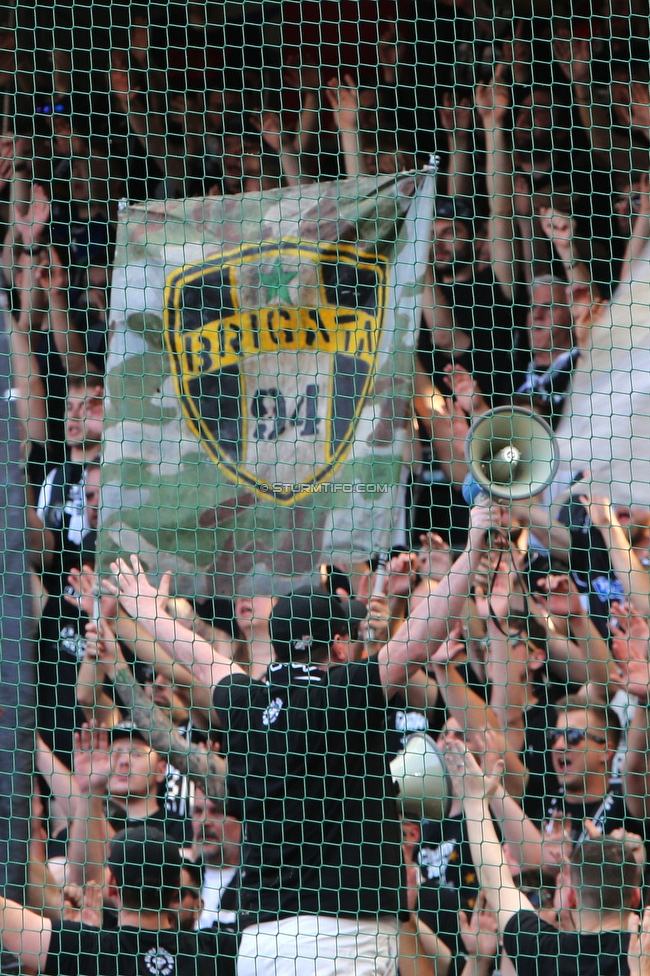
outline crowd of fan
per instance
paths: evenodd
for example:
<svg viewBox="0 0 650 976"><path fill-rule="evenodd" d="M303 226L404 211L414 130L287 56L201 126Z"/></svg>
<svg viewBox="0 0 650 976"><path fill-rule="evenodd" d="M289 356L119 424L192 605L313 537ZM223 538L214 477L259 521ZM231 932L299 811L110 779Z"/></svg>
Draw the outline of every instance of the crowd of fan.
<svg viewBox="0 0 650 976"><path fill-rule="evenodd" d="M555 425L593 322L643 256L650 236L650 52L635 8L626 18L575 8L550 19L481 20L462 4L438 2L430 40L416 37L415 20L364 22L353 54L330 59L303 34L293 47L288 17L279 65L269 68L268 50L244 42L236 70L226 63L229 50L212 44L198 4L180 8L131 7L96 91L80 99L53 54L54 93L35 97L32 119L18 113L0 140L0 184L5 232L0 269L10 341L13 400L26 433L31 547L38 579L38 734L28 904L41 913L109 925L113 890L103 888L106 846L123 826L151 822L183 852L179 928L216 930L223 959L236 955L241 824L224 800L225 761L211 723L212 692L132 615L124 590L96 579L93 568L99 501L108 297L117 201L248 192L361 174L391 173L423 163L422 150L440 154L431 261L419 334L411 479L405 499L407 533L386 566L325 567L316 584L357 607L354 637L358 661L376 654L448 574L467 537L471 513L462 496L467 432L473 420L491 407L513 402L531 407ZM411 732L427 731L453 756L460 735L487 771L504 766L489 802L511 872L543 919L569 931L575 906L564 901L576 852L604 834L623 846L623 860L640 865L639 878L625 885L619 913L639 907L633 892L642 887L649 781L647 708L650 683L650 511L591 496L586 475L553 509L525 504L505 510L473 578L465 608L388 713L390 755L397 754ZM403 822L409 896L418 950L436 972L488 972L500 963L497 919L474 855L459 791L441 821ZM158 600L190 632L261 681L275 656L268 620L279 595L254 577L233 601ZM412 972L411 944L403 944L401 974Z"/></svg>

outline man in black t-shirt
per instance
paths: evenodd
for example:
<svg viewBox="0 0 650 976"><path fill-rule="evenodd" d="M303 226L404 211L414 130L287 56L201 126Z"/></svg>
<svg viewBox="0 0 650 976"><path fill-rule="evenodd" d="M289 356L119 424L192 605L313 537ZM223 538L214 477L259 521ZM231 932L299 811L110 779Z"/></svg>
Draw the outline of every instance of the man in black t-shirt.
<svg viewBox="0 0 650 976"><path fill-rule="evenodd" d="M278 601L269 619L275 658L264 685L237 674L220 682L214 690L215 709L224 731L224 749L228 758L229 790L245 822L241 893L243 935L238 958L238 974L266 972L280 956L285 966L295 954L303 967L313 951L320 957L319 934L342 955L344 943L351 957L366 953L381 956L388 973L402 904L401 833L387 769L386 702L377 661L350 663L350 605L319 587L305 587Z"/></svg>
<svg viewBox="0 0 650 976"><path fill-rule="evenodd" d="M447 765L455 795L462 799L472 856L490 909L496 913L505 951L514 963L517 973L530 976L629 976L627 957L629 934L627 930L631 912L640 905L642 872L638 857L639 844L635 841L609 837L596 840L585 840L574 849L567 874L568 890L564 897L570 906L572 931L560 931L542 920L525 895L515 886L489 812L490 776L485 778L476 761L461 741L448 742Z"/></svg>
<svg viewBox="0 0 650 976"><path fill-rule="evenodd" d="M66 461L50 470L40 490L36 514L43 528L40 534L43 549L40 563L43 584L47 597L39 623L38 648L38 728L46 743L67 766L71 766L74 730L85 720L83 714L77 707L76 686L79 663L84 657L86 616L65 598L75 595L67 580L72 569L80 570L84 564L94 566L96 539L100 447L103 429L103 377L91 375L68 378L65 426Z"/></svg>
<svg viewBox="0 0 650 976"><path fill-rule="evenodd" d="M110 820L114 828L140 821L157 825L167 839L181 846L191 835L191 814L187 800L188 786L187 779L176 772L184 784L185 797L175 797L169 790L169 764L154 748L146 731L138 728L130 720L124 720L110 730L111 750L111 771L105 782L105 792Z"/></svg>
<svg viewBox="0 0 650 976"><path fill-rule="evenodd" d="M0 925L4 947L18 957L23 971L58 976L197 976L217 976L216 940L207 933L178 932L173 927L173 913L178 911L181 874L181 859L177 846L166 841L159 832L142 825L117 834L111 845L106 876L108 888L118 907L118 929L95 928L81 924L53 921L8 900L0 899Z"/></svg>
<svg viewBox="0 0 650 976"><path fill-rule="evenodd" d="M120 605L202 682L213 686L216 716L224 731L224 751L228 760L228 811L244 822L241 870L241 913L243 933L238 962L238 976L303 973L380 976L394 973L398 922L404 910L401 841L394 787L389 775L386 751L386 705L447 637L450 623L464 613L471 581L483 558L488 531L502 523L503 511L487 500L473 509L467 548L402 628L371 661L353 663L349 607L329 593L298 593L277 602L271 617L271 635L277 661L269 667L267 683L256 681L162 609L159 596L134 558L112 564L120 592Z"/></svg>
<svg viewBox="0 0 650 976"><path fill-rule="evenodd" d="M587 821L605 836L622 828L635 834L644 835L644 801L631 771L624 776L623 785L611 782L611 764L616 751L620 734L620 726L613 711L595 703L585 704L581 698L570 696L557 702L557 716L555 728L549 729L547 734L552 763L560 788L558 796L547 798L546 816L542 828L544 839L544 859L547 864L560 864L563 858L571 853L572 847L589 835Z"/></svg>

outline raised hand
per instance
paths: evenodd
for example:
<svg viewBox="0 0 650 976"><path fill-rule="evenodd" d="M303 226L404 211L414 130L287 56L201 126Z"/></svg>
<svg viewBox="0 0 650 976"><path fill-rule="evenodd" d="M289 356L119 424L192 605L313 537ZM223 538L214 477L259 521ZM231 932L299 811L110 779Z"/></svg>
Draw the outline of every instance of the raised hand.
<svg viewBox="0 0 650 976"><path fill-rule="evenodd" d="M45 248L45 243L50 216L50 202L44 187L38 183L33 183L31 187L32 199L26 203L16 204L13 225L14 243L28 249L32 249L34 257L38 248Z"/></svg>
<svg viewBox="0 0 650 976"><path fill-rule="evenodd" d="M498 759L493 768L484 773L476 760L463 741L457 735L446 735L445 740L445 764L451 781L453 794L459 799L489 799L498 789L503 772L504 764L502 759Z"/></svg>
<svg viewBox="0 0 650 976"><path fill-rule="evenodd" d="M365 633L368 640L383 644L390 638L390 604L386 594L372 594L368 601L368 614L365 620L361 622L360 632Z"/></svg>
<svg viewBox="0 0 650 976"><path fill-rule="evenodd" d="M88 565L84 565L81 571L73 567L68 577L68 582L75 594L64 594L65 600L72 605L77 607L92 620L96 615L98 594L99 596L99 580L93 568ZM104 615L115 618L117 606L114 597L103 597L101 609Z"/></svg>
<svg viewBox="0 0 650 976"><path fill-rule="evenodd" d="M289 131L283 127L282 120L279 113L265 111L259 116L250 118L252 125L260 132L265 143L271 151L279 155L286 153L298 153L298 133Z"/></svg>
<svg viewBox="0 0 650 976"><path fill-rule="evenodd" d="M103 585L117 596L120 606L132 617L141 621L144 626L150 628L159 617L168 616L166 607L170 591L171 573L165 574L158 590L151 584L137 557L132 555L128 564L125 559L120 558L109 567L116 577L116 585L105 581Z"/></svg>
<svg viewBox="0 0 650 976"><path fill-rule="evenodd" d="M40 247L29 250L19 250L13 272L13 277L16 295L16 308L14 314L15 318L19 318L19 313L27 313L23 318L25 326L29 325L33 329L38 327L37 320L31 317L30 313L46 311L48 304L48 297L47 292L48 280L47 269L45 265L47 258L47 248Z"/></svg>
<svg viewBox="0 0 650 976"><path fill-rule="evenodd" d="M359 96L357 88L351 75L345 73L341 80L332 79L324 90L325 96L334 114L339 131L358 131Z"/></svg>
<svg viewBox="0 0 650 976"><path fill-rule="evenodd" d="M575 231L575 222L571 217L563 213L554 211L550 208L540 208L539 215L539 222L542 229L545 234L552 243L566 246L571 244L573 240Z"/></svg>
<svg viewBox="0 0 650 976"><path fill-rule="evenodd" d="M477 85L475 91L475 102L477 114L484 129L488 131L505 127L510 107L510 90L506 83L507 65L496 65L492 81L487 85Z"/></svg>
<svg viewBox="0 0 650 976"><path fill-rule="evenodd" d="M591 83L591 66L592 56L591 43L587 38L573 37L571 41L571 60L570 64L571 74L571 80L577 84L587 85Z"/></svg>
<svg viewBox="0 0 650 976"><path fill-rule="evenodd" d="M86 724L80 731L75 732L73 770L77 787L81 793L87 796L102 796L106 794L111 768L110 746L108 730L99 728L92 728Z"/></svg>
<svg viewBox="0 0 650 976"><path fill-rule="evenodd" d="M445 368L456 406L470 418L476 415L483 413L488 409L488 405L476 381L469 371L461 365L456 363L450 363Z"/></svg>
<svg viewBox="0 0 650 976"><path fill-rule="evenodd" d="M607 529L618 522L610 499L603 496L594 496L580 495L578 499L581 504L587 509L591 522L596 528L603 529Z"/></svg>
<svg viewBox="0 0 650 976"><path fill-rule="evenodd" d="M0 137L0 192L3 192L6 187L14 179L14 142L12 138L8 137Z"/></svg>
<svg viewBox="0 0 650 976"><path fill-rule="evenodd" d="M489 499L486 495L484 500L480 498L472 508L470 514L470 525L468 539L468 549L487 550L493 547L490 537L494 530L499 530L509 525L509 516L506 509Z"/></svg>
<svg viewBox="0 0 650 976"><path fill-rule="evenodd" d="M83 888L77 885L65 885L64 890L64 902L63 917L65 921L80 922L84 925L100 928L102 923L103 903L103 890L96 882L90 881Z"/></svg>
<svg viewBox="0 0 650 976"><path fill-rule="evenodd" d="M484 892L480 891L470 920L464 911L459 911L460 930L465 952L469 957L493 960L497 954L499 946L498 935L498 923L495 913L487 909Z"/></svg>
<svg viewBox="0 0 650 976"><path fill-rule="evenodd" d="M650 909L645 909L641 920L635 912L629 912L628 929L630 933L627 959L630 976L649 976L650 972ZM642 949L642 932L645 937L645 944Z"/></svg>
<svg viewBox="0 0 650 976"><path fill-rule="evenodd" d="M405 597L411 594L416 577L416 554L409 552L400 552L391 559L387 568L388 586L387 593L389 597Z"/></svg>
<svg viewBox="0 0 650 976"><path fill-rule="evenodd" d="M435 581L443 578L449 571L453 562L453 554L449 544L441 536L434 532L421 535L421 547L417 555L416 570L421 577Z"/></svg>
<svg viewBox="0 0 650 976"><path fill-rule="evenodd" d="M442 98L442 104L438 110L438 116L442 127L455 137L472 132L475 126L474 108L467 99L457 100L454 92L446 91Z"/></svg>
<svg viewBox="0 0 650 976"><path fill-rule="evenodd" d="M610 621L612 655L616 661L620 672L618 682L630 693L636 695L642 702L647 702L650 691L650 663L649 659L650 641L650 634L647 621L632 608L625 607L613 602L611 608L613 616Z"/></svg>

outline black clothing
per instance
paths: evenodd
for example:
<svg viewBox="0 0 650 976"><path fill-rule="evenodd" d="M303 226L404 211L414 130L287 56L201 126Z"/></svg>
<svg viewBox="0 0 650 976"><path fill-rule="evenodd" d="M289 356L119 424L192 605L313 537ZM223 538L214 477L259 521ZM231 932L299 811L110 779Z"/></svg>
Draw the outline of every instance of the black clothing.
<svg viewBox="0 0 650 976"><path fill-rule="evenodd" d="M85 519L85 470L82 464L69 461L52 469L42 487L38 504L38 512L45 527L53 536L53 548L45 555L50 557L48 568L43 576L43 584L50 596L57 596L63 593L67 584L67 578L72 568L80 568L83 561L94 564L96 533L87 526Z"/></svg>
<svg viewBox="0 0 650 976"><path fill-rule="evenodd" d="M117 832L133 826L142 825L150 826L164 835L165 839L181 846L188 844L189 827L190 821L187 815L179 815L172 809L166 808L162 799L159 810L145 819L139 819L127 818L121 810L117 808L116 804L112 804L109 812L109 822Z"/></svg>
<svg viewBox="0 0 650 976"><path fill-rule="evenodd" d="M580 356L580 350L576 347L555 356L551 365L545 369L536 369L533 362L529 365L524 382L518 387L516 401L527 405L544 416L554 429L561 419L567 398L570 392L572 372ZM525 403L528 397L531 403Z"/></svg>
<svg viewBox="0 0 650 976"><path fill-rule="evenodd" d="M464 813L444 818L440 822L426 821L422 823L422 837L418 858L423 883L419 890L418 916L435 932L454 954L464 953L458 912L463 909L469 916L473 911L480 884L472 858ZM495 828L500 838L499 826L495 823Z"/></svg>
<svg viewBox="0 0 650 976"><path fill-rule="evenodd" d="M86 644L85 634L86 616L59 595L48 599L39 623L37 704L38 728L45 742L64 763L70 769L74 744L74 731L82 726L86 719L83 712L77 705L76 685L79 665L84 656Z"/></svg>
<svg viewBox="0 0 650 976"><path fill-rule="evenodd" d="M460 814L438 822L426 821L422 823L422 838L418 858L423 883L420 888L417 913L419 918L432 929L454 954L464 953L458 912L463 909L469 916L473 910L479 887L478 877L474 866L468 841L464 815Z"/></svg>
<svg viewBox="0 0 650 976"><path fill-rule="evenodd" d="M534 912L522 910L513 915L505 927L503 942L505 950L514 963L518 973L528 976L602 976L629 976L627 957L629 933L623 931L581 932L561 932L545 922Z"/></svg>
<svg viewBox="0 0 650 976"><path fill-rule="evenodd" d="M552 751L548 748L547 731L556 726L557 708L547 700L547 685L539 684L536 688L540 701L524 710L524 753L521 758L529 775L522 802L523 809L531 820L540 825L544 818L548 797L559 796L560 786L552 765Z"/></svg>
<svg viewBox="0 0 650 976"><path fill-rule="evenodd" d="M461 972L465 961L465 949L460 929L459 911L463 910L470 914L472 910L463 904L460 889L441 886L431 882L421 884L418 894L417 917L432 930L449 949L454 957L458 957L464 961L459 968Z"/></svg>
<svg viewBox="0 0 650 976"><path fill-rule="evenodd" d="M588 512L580 501L578 492L557 512L557 520L569 529L571 542L570 552L572 577L581 593L588 595L589 607L589 615L604 639L609 639L611 635L609 620L612 602L625 602L625 590L612 567L608 548L599 529L592 525Z"/></svg>
<svg viewBox="0 0 650 976"><path fill-rule="evenodd" d="M56 347L52 331L48 330L38 334L36 354L39 370L45 386L46 414L46 427L45 458L48 466L64 463L65 454L65 408L67 392L67 366ZM37 492L43 480L43 476L38 480L31 481Z"/></svg>
<svg viewBox="0 0 650 976"><path fill-rule="evenodd" d="M86 720L76 704L77 670L85 652L85 626L88 618L64 598L66 594L72 595L73 591L68 583L68 575L73 568L80 569L83 563L93 565L96 533L87 526L85 515L84 465L68 461L50 471L41 489L38 505L38 513L45 527L53 536L53 550L47 554L49 565L43 576L43 583L49 595L39 622L38 647L38 683L37 687L38 727L46 743L65 764L70 768L73 749L73 732Z"/></svg>
<svg viewBox="0 0 650 976"><path fill-rule="evenodd" d="M549 803L546 816L549 823L556 818L563 818L571 840L577 842L584 838L584 820L589 819L605 836L620 828L624 828L626 832L633 833L645 838L644 824L629 814L625 799L620 793L620 786L612 785L609 791L603 799L587 803L568 799L562 795L554 797Z"/></svg>
<svg viewBox="0 0 650 976"><path fill-rule="evenodd" d="M216 685L213 703L224 732L225 751L228 761L228 796L233 798L228 809L244 821L241 894L243 926L299 914L318 914L351 917L399 914L403 900L401 834L393 784L389 776L386 755L386 702L376 661L325 668L300 664L274 664L269 667L267 684L256 682L243 675L232 675Z"/></svg>
<svg viewBox="0 0 650 976"><path fill-rule="evenodd" d="M61 923L53 922L50 945L44 972L48 976L200 976L217 976L217 940L209 933L177 932L170 930L155 931L143 930L125 926L114 930L98 929L69 922Z"/></svg>
<svg viewBox="0 0 650 976"><path fill-rule="evenodd" d="M494 406L507 404L524 379L522 367L523 351L523 327L529 306L519 297L512 303L489 267L478 272L472 280L440 285L453 314L455 326L470 338L469 348L452 356L446 351L433 349L428 329L420 329L418 352L424 370L432 375L434 383L441 390L448 390L448 379L444 369L452 360L467 369L476 381L485 398Z"/></svg>
<svg viewBox="0 0 650 976"><path fill-rule="evenodd" d="M421 534L436 531L455 549L462 550L466 543L469 524L469 507L462 496L462 492L449 482L444 471L430 456L429 445L423 442L423 452L425 459L414 467L411 481L408 487L407 506L409 514L409 528L412 548L419 548Z"/></svg>
<svg viewBox="0 0 650 976"><path fill-rule="evenodd" d="M478 877L472 859L464 814L444 818L441 822L425 821L422 827L422 840L418 856L423 880L435 886L457 889L461 892L460 907L467 912L472 912L479 887Z"/></svg>
<svg viewBox="0 0 650 976"><path fill-rule="evenodd" d="M390 762L403 749L408 737L415 732L429 733L430 729L427 716L417 709L408 708L404 695L396 694L388 707L387 714L387 755Z"/></svg>

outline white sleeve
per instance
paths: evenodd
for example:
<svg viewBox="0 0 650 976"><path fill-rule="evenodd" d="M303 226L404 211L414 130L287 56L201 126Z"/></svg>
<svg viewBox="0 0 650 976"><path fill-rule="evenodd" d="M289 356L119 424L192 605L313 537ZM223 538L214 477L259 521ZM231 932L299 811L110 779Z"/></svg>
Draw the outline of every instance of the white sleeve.
<svg viewBox="0 0 650 976"><path fill-rule="evenodd" d="M41 522L45 525L45 514L51 503L53 485L56 469L49 473L40 490L36 510L37 515Z"/></svg>

